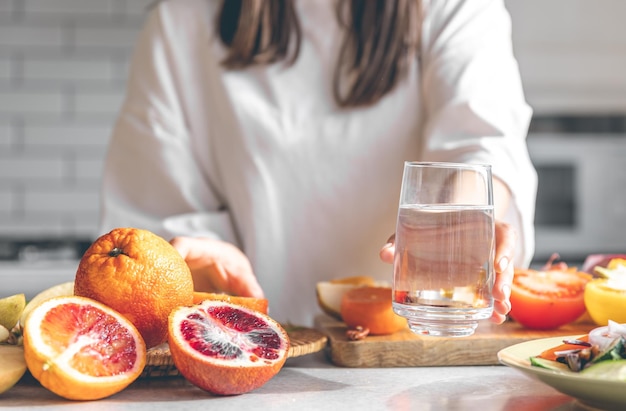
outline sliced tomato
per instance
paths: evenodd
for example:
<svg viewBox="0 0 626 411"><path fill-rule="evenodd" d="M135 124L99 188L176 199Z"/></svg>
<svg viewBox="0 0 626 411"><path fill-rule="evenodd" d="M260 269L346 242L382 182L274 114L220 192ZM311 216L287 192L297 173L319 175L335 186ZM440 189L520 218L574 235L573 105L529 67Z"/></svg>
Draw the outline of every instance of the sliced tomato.
<svg viewBox="0 0 626 411"><path fill-rule="evenodd" d="M577 271L575 267L568 268L563 267L544 270L536 270L528 269L515 271L510 301L512 306L510 314L511 318L527 328L548 330L557 328L575 320L585 312L584 292L586 284L592 279L592 275Z"/></svg>

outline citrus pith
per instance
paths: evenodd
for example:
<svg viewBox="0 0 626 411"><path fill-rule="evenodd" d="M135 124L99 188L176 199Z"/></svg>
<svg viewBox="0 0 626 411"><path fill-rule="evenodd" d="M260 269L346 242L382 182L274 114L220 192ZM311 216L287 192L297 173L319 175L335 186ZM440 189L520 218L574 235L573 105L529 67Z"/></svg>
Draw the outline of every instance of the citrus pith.
<svg viewBox="0 0 626 411"><path fill-rule="evenodd" d="M227 295L229 294L194 291L193 304L198 304L206 300L211 300L226 301L259 311L265 314L268 314L269 304L268 300L264 298L260 298L237 296Z"/></svg>
<svg viewBox="0 0 626 411"><path fill-rule="evenodd" d="M130 321L114 310L92 299L75 296L51 298L33 309L26 322L24 330L24 355L29 371L42 385L61 397L74 400L94 400L110 396L122 390L139 377L145 365L146 359L146 347L138 331Z"/></svg>
<svg viewBox="0 0 626 411"><path fill-rule="evenodd" d="M280 371L286 360L289 349L289 338L282 326L268 316L258 311L224 301L206 300L200 304L188 307L179 307L173 310L169 318L169 346L173 361L180 373L193 384L216 395L235 395L251 391L262 386Z"/></svg>
<svg viewBox="0 0 626 411"><path fill-rule="evenodd" d="M81 259L77 271L74 284L74 291L76 295L92 298L103 303L125 315L139 330L148 348L161 344L167 340L167 318L172 309L181 305L190 305L193 301L193 281L190 270L184 260L174 247L162 238L149 231L135 228L117 228L97 239L87 250Z"/></svg>
<svg viewBox="0 0 626 411"><path fill-rule="evenodd" d="M62 296L74 295L74 281L69 281L52 286L40 292L27 303L20 317L19 323L23 328L30 312L39 305L50 298Z"/></svg>

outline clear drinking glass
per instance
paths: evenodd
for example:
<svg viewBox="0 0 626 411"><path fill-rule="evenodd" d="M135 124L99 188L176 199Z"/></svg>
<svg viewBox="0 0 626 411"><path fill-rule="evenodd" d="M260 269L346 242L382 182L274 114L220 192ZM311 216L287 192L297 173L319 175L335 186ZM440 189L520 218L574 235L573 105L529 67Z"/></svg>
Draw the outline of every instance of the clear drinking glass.
<svg viewBox="0 0 626 411"><path fill-rule="evenodd" d="M491 168L489 165L405 162L396 231L393 287L393 308L397 314L407 318L411 331L421 335L446 336L467 336L473 334L480 320L489 318L493 311L492 290L495 278L493 264L495 249L495 231Z"/></svg>

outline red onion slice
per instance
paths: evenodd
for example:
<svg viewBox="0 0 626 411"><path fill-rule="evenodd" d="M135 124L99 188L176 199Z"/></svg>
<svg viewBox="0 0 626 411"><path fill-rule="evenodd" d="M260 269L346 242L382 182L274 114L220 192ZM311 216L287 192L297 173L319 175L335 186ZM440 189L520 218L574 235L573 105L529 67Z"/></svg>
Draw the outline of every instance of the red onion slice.
<svg viewBox="0 0 626 411"><path fill-rule="evenodd" d="M589 332L589 341L590 343L599 347L600 351L607 349L615 340L621 336L626 336L626 324L619 324L613 321L609 320L608 326L598 327Z"/></svg>

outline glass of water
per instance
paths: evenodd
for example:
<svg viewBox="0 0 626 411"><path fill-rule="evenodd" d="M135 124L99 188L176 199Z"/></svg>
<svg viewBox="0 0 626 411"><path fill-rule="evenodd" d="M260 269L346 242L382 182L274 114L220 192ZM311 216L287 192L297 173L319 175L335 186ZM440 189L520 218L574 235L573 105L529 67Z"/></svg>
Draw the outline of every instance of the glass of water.
<svg viewBox="0 0 626 411"><path fill-rule="evenodd" d="M491 166L485 165L439 163L405 162L396 228L393 287L393 308L397 314L406 318L410 328L415 334L438 336L467 336L473 334L480 320L491 317L493 310L492 290L495 278L493 264L495 249L495 231Z"/></svg>

